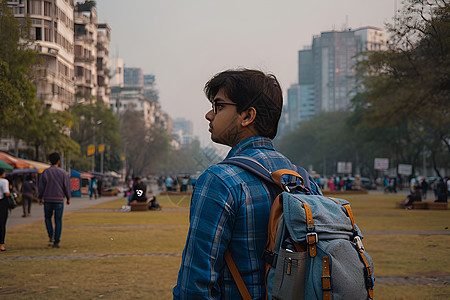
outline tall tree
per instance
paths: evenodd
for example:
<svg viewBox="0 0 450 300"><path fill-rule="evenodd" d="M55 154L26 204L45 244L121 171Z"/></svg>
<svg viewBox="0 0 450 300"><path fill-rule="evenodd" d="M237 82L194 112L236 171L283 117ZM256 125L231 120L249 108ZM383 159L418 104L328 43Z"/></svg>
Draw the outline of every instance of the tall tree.
<svg viewBox="0 0 450 300"><path fill-rule="evenodd" d="M450 10L449 1L407 0L392 24L386 25L391 36L388 50L370 53L367 58L359 62L357 66L361 87L367 91L363 95L356 96L353 102L354 110L361 114L362 118L360 123L373 127L397 129L403 136L398 140L399 146L403 148L401 152L410 163L415 164L421 151L426 147L426 153L431 153L431 157L440 157L443 152L450 153L450 108L449 104L450 96ZM435 170L439 173L439 167L433 159ZM443 167L448 166L449 161L441 161ZM407 154L407 150L415 152Z"/></svg>
<svg viewBox="0 0 450 300"><path fill-rule="evenodd" d="M90 170L89 164L92 164L92 158L87 157L87 149L89 144L95 144L97 149L100 144L106 145L109 152L104 153L104 171L119 171L122 167L121 161L116 159L122 154L122 141L119 132L119 123L115 116L109 108L102 104L98 103L87 105L75 105L71 110L74 120L71 130L71 136L76 142L80 144L82 154L72 159L73 168L84 171ZM100 171L100 155L97 150L95 157L95 161L96 171Z"/></svg>
<svg viewBox="0 0 450 300"><path fill-rule="evenodd" d="M127 175L146 175L154 172L156 167L166 158L169 152L169 139L161 128L146 128L144 124L143 115L135 110L126 110L120 117L120 128L121 136L125 144L125 149L127 165Z"/></svg>
<svg viewBox="0 0 450 300"><path fill-rule="evenodd" d="M32 82L33 72L33 66L37 63L35 52L31 50L31 43L29 36L30 20L27 18L20 21L14 17L11 11L7 6L7 1L1 0L0 5L0 98L3 100L0 109L0 133L5 134L10 134L13 129L17 128L16 124L24 117L26 110L34 105L35 99L35 87Z"/></svg>

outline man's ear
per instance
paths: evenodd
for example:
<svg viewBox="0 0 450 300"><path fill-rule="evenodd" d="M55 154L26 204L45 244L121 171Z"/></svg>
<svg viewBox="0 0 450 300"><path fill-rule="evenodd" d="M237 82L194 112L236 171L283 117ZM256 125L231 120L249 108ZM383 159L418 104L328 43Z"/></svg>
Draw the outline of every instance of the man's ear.
<svg viewBox="0 0 450 300"><path fill-rule="evenodd" d="M241 125L244 127L246 127L254 123L256 116L257 113L254 107L251 107L246 110L242 112L240 114L242 118Z"/></svg>

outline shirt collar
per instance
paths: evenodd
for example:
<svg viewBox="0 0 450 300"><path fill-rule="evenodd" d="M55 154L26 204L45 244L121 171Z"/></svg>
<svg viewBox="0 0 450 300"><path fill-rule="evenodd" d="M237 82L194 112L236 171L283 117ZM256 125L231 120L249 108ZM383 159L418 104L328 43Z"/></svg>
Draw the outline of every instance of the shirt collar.
<svg viewBox="0 0 450 300"><path fill-rule="evenodd" d="M264 148L270 150L275 150L273 145L272 140L266 137L259 136L255 136L243 140L231 149L226 157L226 159L237 155L245 150L250 149L256 149L254 148L260 149Z"/></svg>

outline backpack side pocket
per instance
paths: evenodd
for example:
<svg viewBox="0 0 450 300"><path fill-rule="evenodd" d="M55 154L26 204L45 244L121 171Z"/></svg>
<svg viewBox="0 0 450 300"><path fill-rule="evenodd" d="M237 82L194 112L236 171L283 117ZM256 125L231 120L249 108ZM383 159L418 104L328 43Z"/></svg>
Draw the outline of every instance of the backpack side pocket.
<svg viewBox="0 0 450 300"><path fill-rule="evenodd" d="M306 258L307 252L292 252L286 249L280 248L278 256L273 284L273 298L281 300L288 299L304 299L305 280L306 262Z"/></svg>

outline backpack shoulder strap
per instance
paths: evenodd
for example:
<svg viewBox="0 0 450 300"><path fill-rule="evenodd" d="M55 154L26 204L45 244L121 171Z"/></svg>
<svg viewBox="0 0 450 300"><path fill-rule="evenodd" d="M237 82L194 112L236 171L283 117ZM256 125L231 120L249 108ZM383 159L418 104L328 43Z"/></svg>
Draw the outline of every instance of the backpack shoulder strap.
<svg viewBox="0 0 450 300"><path fill-rule="evenodd" d="M236 156L225 160L219 163L220 164L229 164L241 167L243 169L250 172L258 177L263 179L270 183L276 184L276 183L273 179L270 172L260 163L255 159L247 156Z"/></svg>
<svg viewBox="0 0 450 300"><path fill-rule="evenodd" d="M281 177L286 174L295 176L300 178L304 185L309 191L311 188L311 183L310 185L309 175L307 171L301 167L294 165L294 170L286 169L281 169L276 171L272 173L254 158L246 156L234 156L223 161L218 164L230 164L238 166L245 170L270 183L274 184L278 186L283 190L286 190L281 181Z"/></svg>
<svg viewBox="0 0 450 300"><path fill-rule="evenodd" d="M229 249L227 249L224 254L224 257L228 267L235 281L239 291L241 295L244 300L250 300L252 299L250 294L232 258Z"/></svg>

